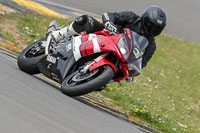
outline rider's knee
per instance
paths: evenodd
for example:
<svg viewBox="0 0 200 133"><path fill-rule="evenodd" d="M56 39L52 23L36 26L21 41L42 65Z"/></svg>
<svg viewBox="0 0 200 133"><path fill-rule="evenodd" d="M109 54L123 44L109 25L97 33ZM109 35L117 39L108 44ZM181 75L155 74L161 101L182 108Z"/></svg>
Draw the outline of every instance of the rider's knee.
<svg viewBox="0 0 200 133"><path fill-rule="evenodd" d="M88 17L87 15L83 15L81 16L80 16L75 19L75 23L79 25L85 25L87 23Z"/></svg>
<svg viewBox="0 0 200 133"><path fill-rule="evenodd" d="M83 15L78 17L77 17L73 23L72 26L75 32L76 31L78 33L85 31L86 33L90 33L98 31L99 29L103 29L100 27L102 27L100 23L95 19L94 18L87 15Z"/></svg>

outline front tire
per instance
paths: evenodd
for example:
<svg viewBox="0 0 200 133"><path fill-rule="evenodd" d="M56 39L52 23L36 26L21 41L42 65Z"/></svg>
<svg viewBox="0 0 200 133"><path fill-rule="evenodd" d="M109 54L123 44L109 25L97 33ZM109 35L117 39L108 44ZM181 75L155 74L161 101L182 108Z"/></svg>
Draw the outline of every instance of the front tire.
<svg viewBox="0 0 200 133"><path fill-rule="evenodd" d="M29 54L32 48L36 47L40 45L39 43L46 41L46 39L43 39L39 40L31 44L27 47L19 54L17 62L18 63L18 67L21 68L19 69L27 73L33 75L31 74L36 74L40 73L39 69L38 69L37 65L40 59L45 56L44 53L41 53L37 55L33 56L32 56Z"/></svg>
<svg viewBox="0 0 200 133"><path fill-rule="evenodd" d="M107 65L100 68L96 68L99 70L94 70L90 76L89 75L87 80L86 78L86 81L82 83L83 80L79 82L74 78L77 78L78 72L78 71L75 72L66 77L64 81L62 83L61 89L63 93L69 96L78 96L86 94L96 90L101 87L105 85L111 80L113 79L114 75L114 70L110 67L112 66Z"/></svg>

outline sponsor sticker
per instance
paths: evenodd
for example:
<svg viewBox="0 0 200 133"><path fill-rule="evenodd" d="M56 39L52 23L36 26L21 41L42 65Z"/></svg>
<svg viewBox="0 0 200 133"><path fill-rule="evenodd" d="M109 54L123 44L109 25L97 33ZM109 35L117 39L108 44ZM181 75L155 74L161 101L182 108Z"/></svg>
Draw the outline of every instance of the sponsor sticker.
<svg viewBox="0 0 200 133"><path fill-rule="evenodd" d="M140 53L138 49L136 47L135 49L134 47L133 52L136 58L138 58L140 55Z"/></svg>
<svg viewBox="0 0 200 133"><path fill-rule="evenodd" d="M161 25L163 24L163 21L159 20L157 20L157 23Z"/></svg>

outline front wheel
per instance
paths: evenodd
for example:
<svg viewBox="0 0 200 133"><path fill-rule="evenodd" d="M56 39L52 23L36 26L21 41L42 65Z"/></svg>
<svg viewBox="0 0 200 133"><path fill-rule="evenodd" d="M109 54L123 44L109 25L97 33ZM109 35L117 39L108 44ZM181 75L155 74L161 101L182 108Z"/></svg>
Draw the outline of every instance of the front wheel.
<svg viewBox="0 0 200 133"><path fill-rule="evenodd" d="M112 66L107 65L96 69L91 72L84 73L84 74L82 73L78 70L75 72L66 77L64 81L62 83L61 89L63 93L69 96L77 96L89 93L96 90L101 87L105 85L111 80L113 79L114 75L114 70L110 67Z"/></svg>

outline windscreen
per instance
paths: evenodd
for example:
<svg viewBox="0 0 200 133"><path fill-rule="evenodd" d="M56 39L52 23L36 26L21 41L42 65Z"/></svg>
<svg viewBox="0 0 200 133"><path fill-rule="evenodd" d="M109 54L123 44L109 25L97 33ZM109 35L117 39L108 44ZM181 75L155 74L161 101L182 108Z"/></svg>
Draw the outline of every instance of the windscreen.
<svg viewBox="0 0 200 133"><path fill-rule="evenodd" d="M123 56L126 61L126 63L131 63L135 60L141 57L143 54L144 49L148 46L148 40L144 37L140 35L135 32L128 30L130 31L128 35L128 33L126 33L123 35L121 37L118 42L118 46Z"/></svg>
<svg viewBox="0 0 200 133"><path fill-rule="evenodd" d="M131 63L135 61L139 58L142 57L143 53L143 52L148 45L148 40L144 37L140 35L135 32L131 31L130 34L131 32L131 38L128 38L130 37L126 34L125 33L125 38L127 45L128 43L129 49L129 56L127 60L127 63Z"/></svg>
<svg viewBox="0 0 200 133"><path fill-rule="evenodd" d="M130 73L130 75L139 75L141 73L142 67L142 58L143 52L148 45L148 40L144 37L140 35L133 31L130 31L128 28L125 33L120 39L118 43L118 46L123 56L126 61L125 63L128 64L128 68Z"/></svg>

